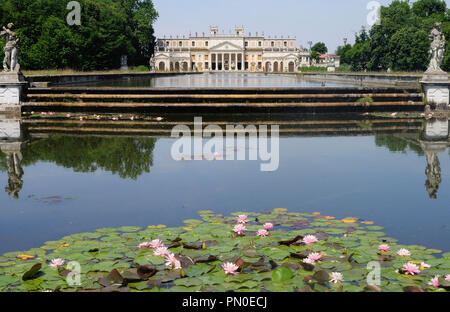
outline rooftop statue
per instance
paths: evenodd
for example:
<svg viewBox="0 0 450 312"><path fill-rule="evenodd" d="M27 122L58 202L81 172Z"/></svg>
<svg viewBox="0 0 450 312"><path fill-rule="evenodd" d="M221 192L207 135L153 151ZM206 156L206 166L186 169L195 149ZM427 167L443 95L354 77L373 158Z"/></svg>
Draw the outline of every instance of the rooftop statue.
<svg viewBox="0 0 450 312"><path fill-rule="evenodd" d="M441 29L442 23L436 23L431 31L429 36L431 43L429 53L431 57L430 63L426 73L435 72L443 72L440 66L441 66L444 56L446 41L445 37Z"/></svg>
<svg viewBox="0 0 450 312"><path fill-rule="evenodd" d="M6 26L8 27L3 27L3 31L0 32L0 36L5 36L5 43L4 50L5 54L3 62L3 71L6 72L20 72L20 66L18 62L18 45L19 39L17 33L13 31L14 24L10 23Z"/></svg>

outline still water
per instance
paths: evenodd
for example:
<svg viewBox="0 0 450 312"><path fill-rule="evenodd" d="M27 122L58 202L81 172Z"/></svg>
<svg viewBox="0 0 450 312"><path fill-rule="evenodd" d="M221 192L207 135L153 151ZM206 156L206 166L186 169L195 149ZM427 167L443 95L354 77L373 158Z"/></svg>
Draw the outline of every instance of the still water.
<svg viewBox="0 0 450 312"><path fill-rule="evenodd" d="M328 83L324 83L316 81L308 80L298 75L286 74L284 75L280 74L274 75L266 74L232 73L212 73L210 74L192 74L182 75L164 76L152 78L147 78L107 81L78 85L81 86L111 87L138 87L167 88L171 87L204 88L223 88L227 87L240 88L294 87L350 87L355 85L350 84Z"/></svg>
<svg viewBox="0 0 450 312"><path fill-rule="evenodd" d="M432 135L446 127L446 133L437 140L424 142L422 120L388 121L354 121L350 124L342 120L304 120L271 116L252 118L248 116L239 122L243 124L280 124L279 169L272 172L261 172L260 161L229 161L223 160L175 161L171 156L171 149L176 139L170 138L170 127L179 124L192 125L192 119L132 122L125 129L145 128L154 131L152 135L139 134L135 131L114 134L105 128L105 134L79 131L75 134L40 128L39 123L49 126L43 121L11 120L9 126L20 125L10 137L1 139L0 168L0 182L3 186L0 195L0 253L39 247L46 241L55 240L70 234L94 230L101 227L164 225L177 226L185 219L197 217L197 210L208 209L224 214L239 211L260 212L278 207L288 208L292 212L317 212L339 218L350 216L358 217L384 227L389 236L397 238L404 244L420 244L446 251L450 251L450 160L448 148L448 121L429 122Z"/></svg>

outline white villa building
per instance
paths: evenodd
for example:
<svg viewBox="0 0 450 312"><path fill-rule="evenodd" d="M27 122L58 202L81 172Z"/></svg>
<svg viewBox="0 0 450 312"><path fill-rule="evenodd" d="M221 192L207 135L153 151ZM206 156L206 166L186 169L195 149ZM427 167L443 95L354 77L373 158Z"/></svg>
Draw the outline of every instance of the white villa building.
<svg viewBox="0 0 450 312"><path fill-rule="evenodd" d="M245 36L243 27L236 27L234 33L220 34L218 27L210 27L209 36L203 33L200 37L196 32L195 36L157 39L154 56L151 62L154 70L162 72L184 72L188 71L207 72L290 72L297 71L299 66L310 66L310 53L296 48L296 38L286 37L272 38L257 34Z"/></svg>

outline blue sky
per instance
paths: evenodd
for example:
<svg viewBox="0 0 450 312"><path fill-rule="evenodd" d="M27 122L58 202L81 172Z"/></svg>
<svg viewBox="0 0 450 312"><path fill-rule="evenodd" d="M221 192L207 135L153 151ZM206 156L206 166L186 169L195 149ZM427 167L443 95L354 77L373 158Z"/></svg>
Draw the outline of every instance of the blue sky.
<svg viewBox="0 0 450 312"><path fill-rule="evenodd" d="M208 33L210 25L216 25L227 32L234 29L235 25L244 25L246 34L250 32L254 33L258 32L273 36L297 36L297 45L307 47L310 40L314 42L321 41L325 42L329 48L330 52L334 52L337 46L342 44L344 38L348 38L350 42L354 42L354 34L360 30L363 25L367 26L367 16L370 12L367 8L368 3L373 0L282 0L276 1L268 0L153 0L154 4L160 15L155 27L157 38L166 35L187 35L191 32ZM387 5L393 1L390 0L377 0L382 5ZM448 6L450 7L450 0L446 0Z"/></svg>

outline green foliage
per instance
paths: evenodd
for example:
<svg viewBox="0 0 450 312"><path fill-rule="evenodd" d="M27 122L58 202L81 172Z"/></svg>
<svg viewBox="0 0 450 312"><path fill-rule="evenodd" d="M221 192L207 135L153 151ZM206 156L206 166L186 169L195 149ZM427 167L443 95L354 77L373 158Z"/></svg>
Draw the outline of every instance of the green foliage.
<svg viewBox="0 0 450 312"><path fill-rule="evenodd" d="M66 18L70 11L66 9L67 2L56 0L0 0L0 22L3 26L12 21L16 25L20 38L20 62L23 69L62 69L69 68L82 71L112 69L120 67L120 56L126 54L131 65L147 64L154 48L154 35L153 24L158 16L151 0L79 0L81 7L81 26L71 26L66 23Z"/></svg>
<svg viewBox="0 0 450 312"><path fill-rule="evenodd" d="M358 100L359 103L365 103L372 104L374 101L372 97L368 96L367 96L365 97L364 97Z"/></svg>
<svg viewBox="0 0 450 312"><path fill-rule="evenodd" d="M325 67L309 66L311 67L301 67L298 69L302 72L327 72L327 68Z"/></svg>
<svg viewBox="0 0 450 312"><path fill-rule="evenodd" d="M110 139L90 137L86 138L82 138L62 137L56 136L46 139L37 141L29 145L24 149L22 165L28 166L39 161L52 162L57 164L66 168L71 168L77 172L94 172L99 169L112 172L113 174L117 174L122 178L128 178L135 179L145 172L150 172L150 168L153 164L153 150L157 139L138 139L118 138ZM0 168L2 167L1 158L0 159Z"/></svg>
<svg viewBox="0 0 450 312"><path fill-rule="evenodd" d="M413 3L401 0L394 0L388 7L381 7L381 23L372 27L368 33L364 28L356 36L354 46L337 47L337 54L341 56L341 63L351 65L353 70L366 70L375 71L391 69L395 71L422 71L426 69L429 59L428 51L430 44L428 35L435 22L443 22L442 29L446 37L450 39L450 16L445 1L437 0L420 0ZM450 70L450 43L447 42L447 48L442 66L443 70Z"/></svg>
<svg viewBox="0 0 450 312"><path fill-rule="evenodd" d="M321 42L319 42L312 46L311 51L313 52L317 52L321 54L326 54L328 52L328 48L326 47L325 43Z"/></svg>
<svg viewBox="0 0 450 312"><path fill-rule="evenodd" d="M421 147L405 140L401 138L391 135L377 135L375 138L375 142L376 146L381 147L386 147L392 152L396 152L407 153L408 149L416 153L418 155L423 157L424 153Z"/></svg>
<svg viewBox="0 0 450 312"><path fill-rule="evenodd" d="M325 43L321 42L319 42L312 46L310 55L311 59L318 61L319 59L320 54L325 54L328 52L328 48L326 47Z"/></svg>

